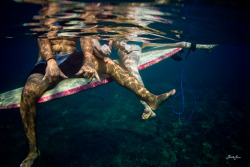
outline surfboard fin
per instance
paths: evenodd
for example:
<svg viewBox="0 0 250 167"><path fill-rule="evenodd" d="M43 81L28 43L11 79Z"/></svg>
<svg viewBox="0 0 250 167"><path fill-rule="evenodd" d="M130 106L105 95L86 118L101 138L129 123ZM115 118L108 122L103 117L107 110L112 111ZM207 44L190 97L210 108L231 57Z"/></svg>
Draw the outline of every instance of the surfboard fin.
<svg viewBox="0 0 250 167"><path fill-rule="evenodd" d="M172 58L172 59L176 61L181 61L182 59L183 58L176 54L170 57Z"/></svg>

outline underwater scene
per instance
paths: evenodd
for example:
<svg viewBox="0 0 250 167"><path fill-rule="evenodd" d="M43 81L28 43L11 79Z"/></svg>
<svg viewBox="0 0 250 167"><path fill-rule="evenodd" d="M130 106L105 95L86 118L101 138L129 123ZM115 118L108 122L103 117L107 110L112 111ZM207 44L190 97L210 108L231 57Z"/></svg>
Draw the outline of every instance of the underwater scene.
<svg viewBox="0 0 250 167"><path fill-rule="evenodd" d="M250 59L250 26L249 21L250 13L246 1L220 0L182 0L114 1L80 0L76 1L60 0L3 0L1 5L4 12L1 25L1 62L0 71L1 75L0 90L0 167L28 166L37 167L195 167L250 167L250 162ZM106 67L104 75L96 73L92 82L88 83L88 79L81 80L81 89L74 85L74 91L69 91L72 87L50 94L42 100L34 96L34 103L27 103L28 109L19 106L26 106L25 98L33 97L30 92L21 98L21 90L15 95L20 99L11 101L13 95L8 92L29 83L28 76L34 73L34 67L43 64L41 57L47 61L47 67L54 57L46 57L47 50L43 51L45 40L49 41L54 56L71 50L70 55L78 55L74 49L87 53L88 39L97 43L90 44L93 54L103 53L105 58L95 58L99 64L107 57L110 61L120 59L110 73ZM122 60L125 55L139 56L141 62L130 68L141 73L134 75ZM46 89L55 90L55 84L50 84ZM36 79L38 85L50 82ZM31 130L34 124L36 121L35 132ZM64 68L65 61L59 67ZM101 81L96 79L99 74ZM112 78L105 79L109 74ZM64 79L70 83L71 79ZM83 77L89 78L88 74ZM165 94L164 100L160 101Z"/></svg>

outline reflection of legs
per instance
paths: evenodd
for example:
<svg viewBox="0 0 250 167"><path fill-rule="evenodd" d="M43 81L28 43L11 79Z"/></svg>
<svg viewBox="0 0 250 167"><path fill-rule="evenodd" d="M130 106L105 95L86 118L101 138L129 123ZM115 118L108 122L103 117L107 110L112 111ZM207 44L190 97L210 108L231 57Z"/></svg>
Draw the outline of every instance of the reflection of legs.
<svg viewBox="0 0 250 167"><path fill-rule="evenodd" d="M97 62L96 63L98 72L101 73L105 73L112 77L116 82L122 86L127 88L138 96L142 99L149 105L152 110L156 110L160 105L160 104L164 102L167 98L175 93L174 89L171 91L167 93L157 96L152 94L132 75L126 70L118 65L110 59L108 58L99 59L101 58L96 58Z"/></svg>
<svg viewBox="0 0 250 167"><path fill-rule="evenodd" d="M24 160L20 166L23 167L30 167L38 156L39 155L36 140L35 128L36 114L36 108L37 100L41 97L42 93L51 85L46 81L45 80L42 84L41 81L44 75L37 73L36 73L29 76L23 90L22 95L20 106L20 111L24 128L24 130L28 139L29 147L29 153L25 160Z"/></svg>

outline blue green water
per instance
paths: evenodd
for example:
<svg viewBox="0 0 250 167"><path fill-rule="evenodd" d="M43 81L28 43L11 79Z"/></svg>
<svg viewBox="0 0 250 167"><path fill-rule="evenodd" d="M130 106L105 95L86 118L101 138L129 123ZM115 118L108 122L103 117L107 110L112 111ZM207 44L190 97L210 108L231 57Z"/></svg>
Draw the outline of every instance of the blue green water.
<svg viewBox="0 0 250 167"><path fill-rule="evenodd" d="M226 38L227 33L220 37L220 29L206 29L207 33L215 35L207 39L207 41L215 40L221 44L209 53L199 50L190 53L184 75L195 91L197 100L195 113L186 125L182 125L178 120L178 115L174 114L170 106L171 100L164 103L156 112L157 117L147 120L142 120L141 116L143 109L135 95L113 82L109 84L102 86L67 97L38 105L37 128L37 137L41 156L34 162L34 167L58 166L63 167L89 167L118 166L125 167L144 166L163 167L226 166L250 167L249 149L250 133L249 129L250 113L249 45L245 42L248 36L242 36L247 25L239 19L238 26L232 27L242 35L232 34ZM4 92L24 85L26 78L36 61L38 50L35 37L20 38L1 38L1 75L0 92ZM18 109L0 110L0 166L8 167L17 166L28 154L28 144L23 129ZM180 91L180 75L183 63L168 59L156 65L140 71L146 87L156 95L174 88ZM9 17L17 20L8 21L5 31L7 36L14 30L16 25L24 21L30 13L31 17L39 8L22 13L19 19L10 13ZM197 25L197 18L194 23L192 29L194 34L190 34L190 40L205 42L205 33L199 38L198 28L204 32L204 26ZM194 98L188 87L184 84L185 94L185 111L191 112L194 102ZM242 157L235 160L227 159L228 155ZM18 6L11 5L9 11L17 11ZM215 22L221 22L214 17L205 19L211 19ZM235 10L227 8L216 11ZM188 50L182 54L183 58ZM230 21L224 20L230 25ZM225 30L226 33L232 30ZM208 7L208 12L212 9Z"/></svg>

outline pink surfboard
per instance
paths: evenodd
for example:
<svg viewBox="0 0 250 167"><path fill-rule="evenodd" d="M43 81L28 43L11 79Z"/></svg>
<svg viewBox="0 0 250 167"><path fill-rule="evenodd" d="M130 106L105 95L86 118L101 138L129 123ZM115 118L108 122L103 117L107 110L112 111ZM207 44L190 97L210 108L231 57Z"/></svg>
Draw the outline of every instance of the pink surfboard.
<svg viewBox="0 0 250 167"><path fill-rule="evenodd" d="M38 103L41 103L49 101L55 99L67 96L72 95L76 93L103 85L113 81L112 80L108 75L102 75L101 77L100 75L101 81L97 81L95 78L91 83L87 84L88 80L89 79L81 78L74 78L66 79L62 81L54 88L45 92L41 98L39 99ZM162 47L155 47L143 52L142 53L139 64L139 70L142 70L148 67L158 63L161 61L174 55L178 52L182 50L182 48L170 48L166 46ZM22 87L0 94L0 109L7 109L16 108L20 107L21 92L22 92L23 87ZM118 63L120 62L116 60L114 60Z"/></svg>

